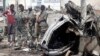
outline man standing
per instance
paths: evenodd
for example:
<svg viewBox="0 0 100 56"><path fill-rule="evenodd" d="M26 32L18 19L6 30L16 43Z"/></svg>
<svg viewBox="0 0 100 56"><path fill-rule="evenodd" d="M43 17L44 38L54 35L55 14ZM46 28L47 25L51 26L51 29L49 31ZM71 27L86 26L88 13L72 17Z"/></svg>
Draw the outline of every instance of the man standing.
<svg viewBox="0 0 100 56"><path fill-rule="evenodd" d="M33 9L32 11L32 7L28 8L28 13L27 14L29 15L27 15L29 23L29 30L31 37L33 37L34 31L35 19L35 15Z"/></svg>
<svg viewBox="0 0 100 56"><path fill-rule="evenodd" d="M46 9L44 5L41 5L41 9L40 14L36 20L36 21L39 25L39 33L40 37L44 37L43 36L45 33L48 27L47 23L46 20L47 22L47 17L48 15L46 11Z"/></svg>
<svg viewBox="0 0 100 56"><path fill-rule="evenodd" d="M28 33L26 32L29 31L25 28L27 28L26 25L27 20L26 16L27 18L27 13L25 12L24 7L21 3L19 6L19 10L17 14L19 14L15 16L17 16L17 32L18 30L17 34L18 36L17 43L19 48L23 46L23 48L25 44L26 45Z"/></svg>
<svg viewBox="0 0 100 56"><path fill-rule="evenodd" d="M11 47L15 42L15 16L14 18L15 15L14 6L15 5L11 4L9 9L2 14L7 17L7 21L8 27L7 26L8 30L8 41Z"/></svg>

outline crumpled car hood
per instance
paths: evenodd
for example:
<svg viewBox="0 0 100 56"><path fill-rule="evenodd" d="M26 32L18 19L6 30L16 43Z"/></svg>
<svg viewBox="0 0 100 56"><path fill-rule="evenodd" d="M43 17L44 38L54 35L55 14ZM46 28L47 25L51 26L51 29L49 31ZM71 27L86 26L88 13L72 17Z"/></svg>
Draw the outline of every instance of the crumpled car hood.
<svg viewBox="0 0 100 56"><path fill-rule="evenodd" d="M61 19L50 26L46 32L41 42L42 49L43 47L45 49L47 54L52 55L58 55L63 53L67 51L72 47L75 42L74 43L74 38L73 35L76 35L78 33L79 36L81 34L78 32L82 32L77 29L74 33L72 25L73 27L74 25L73 26L74 23L68 18L69 17L64 15ZM71 34L70 33L66 34L67 32L71 31L72 36L71 36L67 34ZM69 37L72 37L73 38L72 41ZM70 28L68 27L72 27L72 29ZM59 32L62 31L64 32ZM68 35L68 39L67 38Z"/></svg>

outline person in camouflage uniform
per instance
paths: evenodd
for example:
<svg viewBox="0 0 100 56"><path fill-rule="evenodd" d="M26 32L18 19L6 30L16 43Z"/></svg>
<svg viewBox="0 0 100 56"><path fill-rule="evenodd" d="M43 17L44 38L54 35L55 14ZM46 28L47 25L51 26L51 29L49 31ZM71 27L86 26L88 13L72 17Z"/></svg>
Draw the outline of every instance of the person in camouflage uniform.
<svg viewBox="0 0 100 56"><path fill-rule="evenodd" d="M28 36L28 30L29 32L28 28L27 23L28 22L26 10L25 12L24 7L21 3L19 6L19 10L21 11L17 12L17 33L18 37L17 42L20 47L26 45L27 40Z"/></svg>
<svg viewBox="0 0 100 56"><path fill-rule="evenodd" d="M34 34L34 29L35 25L34 27L35 23L35 15L33 9L32 11L32 7L29 7L28 9L27 16L29 20L29 32L32 38Z"/></svg>
<svg viewBox="0 0 100 56"><path fill-rule="evenodd" d="M44 5L41 5L41 10L40 14L36 20L38 22L39 26L39 32L40 38L42 38L46 31L48 27L47 23L46 20L47 22L47 17L48 15L46 11L46 9Z"/></svg>
<svg viewBox="0 0 100 56"><path fill-rule="evenodd" d="M28 24L27 22L28 25L26 26L30 26L28 28L29 35L30 35L28 39L28 44L27 42L28 46L28 47L33 48L34 46L34 42L35 38L34 37L35 25L35 18L36 20L35 16L36 17L34 13L35 13L32 9L32 7L29 7L27 12Z"/></svg>
<svg viewBox="0 0 100 56"><path fill-rule="evenodd" d="M41 41L41 40L43 37L48 27L47 23L46 20L47 22L47 17L48 15L46 11L46 9L44 5L43 6L42 4L40 9L42 10L36 11L35 15L36 15L35 30L35 34L34 35L35 39L34 43L35 45L36 51L41 50L41 48L39 44Z"/></svg>

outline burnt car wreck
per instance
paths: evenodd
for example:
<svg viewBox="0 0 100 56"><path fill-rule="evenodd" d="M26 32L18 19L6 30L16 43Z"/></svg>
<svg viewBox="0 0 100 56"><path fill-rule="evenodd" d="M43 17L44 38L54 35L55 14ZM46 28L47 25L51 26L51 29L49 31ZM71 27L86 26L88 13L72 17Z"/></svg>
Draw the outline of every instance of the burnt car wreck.
<svg viewBox="0 0 100 56"><path fill-rule="evenodd" d="M89 45L93 42L91 41L95 39L96 43L94 44L98 44L95 46L99 46L100 48L99 41L100 38L99 37L97 23L98 25L97 18L95 15L91 5L88 5L87 8L87 17L84 24L82 26L81 23L81 19L82 21L81 16L80 7L76 6L73 2L70 1L70 2L65 5L65 6L67 10L68 15L64 15L56 22L49 27L44 36L42 40L40 46L41 44L41 46L44 50L46 55L51 56L65 56L74 55L78 54L80 50L79 51L80 41L81 43L80 38L83 37L87 39L87 38L89 39L84 46L84 48L81 56L93 56L97 55L98 56L100 55L100 51L98 51L98 54L94 54L93 52L96 47L94 47L95 45L94 46L93 44L94 50L91 46L92 49L88 50ZM68 53L69 52L67 51L71 51L68 55L64 55Z"/></svg>

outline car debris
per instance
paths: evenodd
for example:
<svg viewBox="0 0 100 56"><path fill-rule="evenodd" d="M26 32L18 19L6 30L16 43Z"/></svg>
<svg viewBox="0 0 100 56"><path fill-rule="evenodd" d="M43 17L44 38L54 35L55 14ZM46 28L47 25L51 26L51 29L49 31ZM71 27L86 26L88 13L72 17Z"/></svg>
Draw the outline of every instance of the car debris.
<svg viewBox="0 0 100 56"><path fill-rule="evenodd" d="M67 10L67 15L63 15L59 20L51 25L50 26L46 32L42 40L40 46L41 44L41 47L45 50L45 54L51 56L55 56L57 55L64 56L61 54L70 53L69 50L71 51L72 55L75 55L79 53L79 43L81 42L80 39L81 37L85 37L83 38L88 39L86 38L90 39L86 41L89 41L85 43L86 45L84 46L83 55L81 56L89 56L84 54L86 48L88 47L85 46L89 46L90 43L91 45L91 41L94 41L94 38L98 47L99 46L100 47L98 43L98 38L97 23L97 18L95 14L91 5L87 5L87 14L86 19L83 25L81 23L82 19L81 18L81 14L80 7L74 4L74 3L70 1L66 4L65 5L65 6ZM100 55L100 51L97 51L97 49L95 53L92 49L91 53L89 50L87 53L90 52L90 54L96 53L97 56L99 52ZM94 44L93 48L95 46Z"/></svg>

